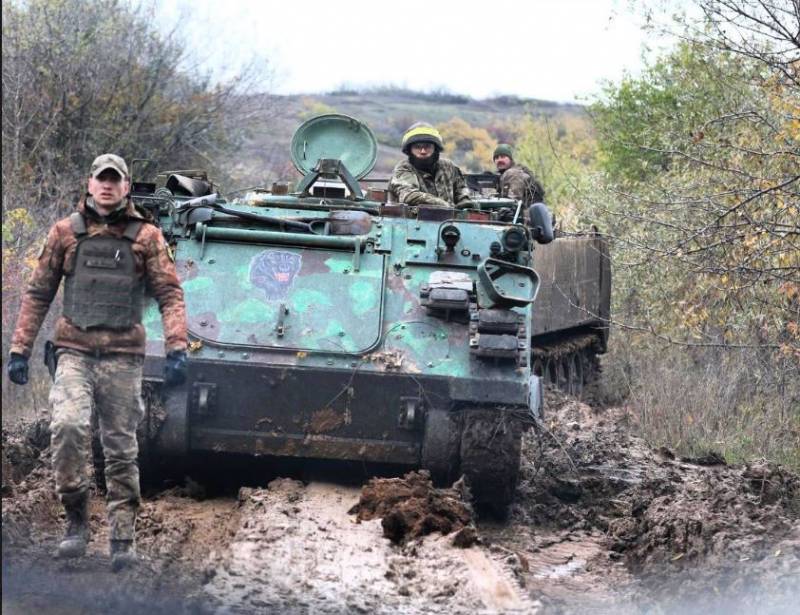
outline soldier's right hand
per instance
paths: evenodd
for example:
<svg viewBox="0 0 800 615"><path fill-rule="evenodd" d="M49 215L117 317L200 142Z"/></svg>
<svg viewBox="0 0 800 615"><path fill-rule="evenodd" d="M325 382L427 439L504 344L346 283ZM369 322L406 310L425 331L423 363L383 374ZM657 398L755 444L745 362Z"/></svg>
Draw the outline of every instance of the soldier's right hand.
<svg viewBox="0 0 800 615"><path fill-rule="evenodd" d="M187 372L187 356L185 351L171 351L166 356L164 367L164 382L165 386L174 386L182 384L186 380Z"/></svg>
<svg viewBox="0 0 800 615"><path fill-rule="evenodd" d="M28 381L28 358L18 353L11 353L8 368L8 374L11 381L19 385L25 385Z"/></svg>

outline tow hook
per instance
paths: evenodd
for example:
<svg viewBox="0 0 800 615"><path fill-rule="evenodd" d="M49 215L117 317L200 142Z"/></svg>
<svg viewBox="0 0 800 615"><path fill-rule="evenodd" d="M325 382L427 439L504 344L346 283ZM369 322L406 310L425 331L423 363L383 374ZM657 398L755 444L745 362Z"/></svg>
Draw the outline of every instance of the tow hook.
<svg viewBox="0 0 800 615"><path fill-rule="evenodd" d="M424 415L423 403L421 398L413 397L400 397L400 403L401 407L398 419L398 424L401 429L414 430L420 429L423 423Z"/></svg>
<svg viewBox="0 0 800 615"><path fill-rule="evenodd" d="M211 414L216 404L216 384L211 383L195 382L192 387L192 401L198 415L206 415Z"/></svg>

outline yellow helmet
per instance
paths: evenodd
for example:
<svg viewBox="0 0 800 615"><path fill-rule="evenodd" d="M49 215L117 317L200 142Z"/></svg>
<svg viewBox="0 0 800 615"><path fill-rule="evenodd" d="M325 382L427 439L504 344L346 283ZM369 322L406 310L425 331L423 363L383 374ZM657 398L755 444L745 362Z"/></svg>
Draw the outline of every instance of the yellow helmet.
<svg viewBox="0 0 800 615"><path fill-rule="evenodd" d="M409 127L409 128L403 136L401 146L402 152L408 155L410 146L414 143L425 142L433 143L439 151L443 150L443 141L438 130L428 123L424 122L418 122Z"/></svg>

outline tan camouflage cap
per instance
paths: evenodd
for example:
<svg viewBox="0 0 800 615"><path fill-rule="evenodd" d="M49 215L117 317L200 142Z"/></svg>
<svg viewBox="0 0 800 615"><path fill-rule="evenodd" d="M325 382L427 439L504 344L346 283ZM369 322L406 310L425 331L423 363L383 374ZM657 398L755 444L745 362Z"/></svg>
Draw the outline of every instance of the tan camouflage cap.
<svg viewBox="0 0 800 615"><path fill-rule="evenodd" d="M97 178L105 169L112 169L118 172L122 178L128 178L128 168L124 159L117 155L108 153L96 157L91 166L90 173L93 178Z"/></svg>

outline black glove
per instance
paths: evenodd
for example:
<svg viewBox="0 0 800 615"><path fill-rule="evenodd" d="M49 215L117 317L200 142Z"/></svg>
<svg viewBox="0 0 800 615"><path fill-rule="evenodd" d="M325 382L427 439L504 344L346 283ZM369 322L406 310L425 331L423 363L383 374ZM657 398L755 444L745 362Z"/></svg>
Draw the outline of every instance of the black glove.
<svg viewBox="0 0 800 615"><path fill-rule="evenodd" d="M28 358L18 353L11 353L8 368L8 374L11 381L19 385L25 385L28 381Z"/></svg>
<svg viewBox="0 0 800 615"><path fill-rule="evenodd" d="M187 356L185 351L171 351L166 356L164 367L164 384L167 386L173 386L181 384L186 381L187 371Z"/></svg>

